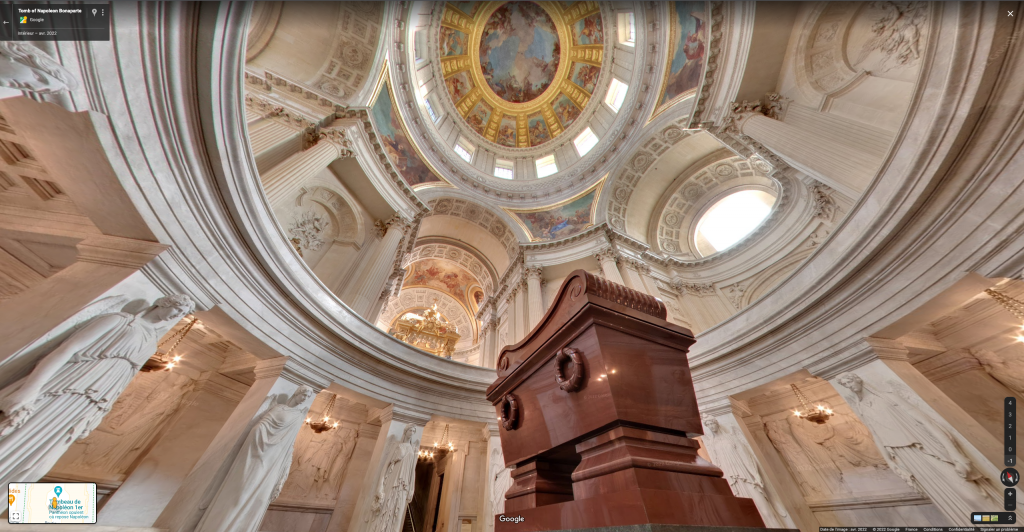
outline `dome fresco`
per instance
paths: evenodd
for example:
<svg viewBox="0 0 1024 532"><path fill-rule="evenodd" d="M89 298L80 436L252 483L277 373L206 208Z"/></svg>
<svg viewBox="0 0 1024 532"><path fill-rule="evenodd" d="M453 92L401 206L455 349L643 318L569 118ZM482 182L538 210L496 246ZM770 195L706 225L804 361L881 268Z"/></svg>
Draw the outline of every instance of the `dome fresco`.
<svg viewBox="0 0 1024 532"><path fill-rule="evenodd" d="M472 129L487 140L504 147L523 148L542 145L557 137L578 120L599 86L605 42L604 27L599 4L581 1L570 5L550 2L447 3L438 37L438 48L446 90L458 112Z"/></svg>
<svg viewBox="0 0 1024 532"><path fill-rule="evenodd" d="M531 2L505 3L492 13L484 27L480 42L479 59L482 75L491 89L499 98L512 103L523 103L538 98L552 82L560 60L561 53L558 33L549 15L535 3Z"/></svg>

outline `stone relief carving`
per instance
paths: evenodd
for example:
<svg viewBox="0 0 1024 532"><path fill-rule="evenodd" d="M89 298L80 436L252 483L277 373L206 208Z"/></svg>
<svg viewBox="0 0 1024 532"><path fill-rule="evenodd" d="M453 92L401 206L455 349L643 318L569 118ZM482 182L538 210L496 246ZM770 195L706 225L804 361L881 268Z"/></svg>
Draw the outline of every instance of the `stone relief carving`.
<svg viewBox="0 0 1024 532"><path fill-rule="evenodd" d="M672 288L678 292L700 297L716 295L714 287L712 283L688 283L681 280L677 280L672 283Z"/></svg>
<svg viewBox="0 0 1024 532"><path fill-rule="evenodd" d="M1003 350L998 354L988 350L973 350L968 350L989 374L1008 388L1024 396L1024 358L1012 349Z"/></svg>
<svg viewBox="0 0 1024 532"><path fill-rule="evenodd" d="M414 441L415 426L407 425L399 442L393 436L389 436L383 454L380 476L376 483L368 511L364 519L367 524L365 530L372 532L398 532L402 526L402 519L408 505L412 500L415 477L415 470L419 441Z"/></svg>
<svg viewBox="0 0 1024 532"><path fill-rule="evenodd" d="M847 474L861 468L872 468L887 469L884 458L879 454L866 428L854 418L838 411L828 423L821 425L808 422L787 413L785 418L765 423L765 430L773 444L787 462L795 477L800 478L801 489L810 489L804 494L811 498L832 498L853 493L857 490L847 482Z"/></svg>
<svg viewBox="0 0 1024 532"><path fill-rule="evenodd" d="M923 2L871 2L868 7L879 12L873 21L871 28L874 35L863 47L865 52L876 50L888 55L888 60L882 64L884 70L906 66L920 57L920 43L923 24L927 16L927 4Z"/></svg>
<svg viewBox="0 0 1024 532"><path fill-rule="evenodd" d="M324 248L325 242L322 236L330 225L330 221L318 214L310 211L304 211L301 216L294 217L293 221L289 228L289 233L291 236L291 241L299 255L302 256L303 250L314 251L319 251Z"/></svg>
<svg viewBox="0 0 1024 532"><path fill-rule="evenodd" d="M0 44L0 54L5 60L0 62L0 86L18 90L44 94L57 94L76 89L79 85L74 76L59 63L46 53L34 46L25 42L3 41Z"/></svg>
<svg viewBox="0 0 1024 532"><path fill-rule="evenodd" d="M767 526L774 528L786 528L794 526L786 510L776 496L767 489L763 474L756 458L741 434L721 425L715 417L705 413L701 415L703 424L708 430L702 439L714 464L722 469L735 495L753 499L764 519Z"/></svg>
<svg viewBox="0 0 1024 532"><path fill-rule="evenodd" d="M194 310L195 304L188 295L173 295L157 299L152 306L137 314L118 312L103 314L92 319L39 360L28 376L0 391L0 482L35 481L48 472L73 442L88 435L100 422L145 362L156 350L157 340L182 318Z"/></svg>
<svg viewBox="0 0 1024 532"><path fill-rule="evenodd" d="M744 293L746 289L743 285L739 283L734 284L723 288L723 292L729 301L737 310L742 309L743 305L742 302Z"/></svg>
<svg viewBox="0 0 1024 532"><path fill-rule="evenodd" d="M814 203L814 217L827 222L833 222L836 218L837 213L839 213L839 208L832 195L833 189L821 183L816 183L810 187Z"/></svg>
<svg viewBox="0 0 1024 532"><path fill-rule="evenodd" d="M964 451L964 444L921 406L910 390L900 383L891 380L878 386L867 384L857 373L846 373L836 379L847 401L870 430L881 447L890 466L907 484L920 493L929 497L935 504L953 523L968 524L971 512L981 509L1002 510L1002 494Z"/></svg>
<svg viewBox="0 0 1024 532"><path fill-rule="evenodd" d="M491 483L490 515L493 516L503 513L505 506L505 494L514 482L511 476L512 468L504 465L503 453L499 446L491 450L489 478Z"/></svg>
<svg viewBox="0 0 1024 532"><path fill-rule="evenodd" d="M344 476L358 439L358 431L353 428L341 426L339 428L317 434L307 430L311 437L305 438L299 435L290 472L279 499L331 504L335 503Z"/></svg>
<svg viewBox="0 0 1024 532"><path fill-rule="evenodd" d="M313 84L326 94L341 99L352 96L359 92L369 78L378 46L378 42L383 22L383 5L372 2L342 3L339 19L338 34L341 38L337 42L333 55L322 74Z"/></svg>
<svg viewBox="0 0 1024 532"><path fill-rule="evenodd" d="M285 403L276 402L276 398L270 398L264 403L270 407L257 416L254 423L222 482L210 501L204 501L199 505L205 512L196 528L195 532L255 532L269 504L279 496L289 475L296 436L303 425L306 415L315 393L310 387L301 384Z"/></svg>
<svg viewBox="0 0 1024 532"><path fill-rule="evenodd" d="M103 476L123 475L138 456L148 445L157 432L163 427L165 422L179 407L186 396L193 389L195 381L177 373L165 372L139 373L113 405L110 412L90 435L74 444L68 454L72 454L77 447L81 453L68 467L62 467L59 461L57 468L64 470L91 470Z"/></svg>

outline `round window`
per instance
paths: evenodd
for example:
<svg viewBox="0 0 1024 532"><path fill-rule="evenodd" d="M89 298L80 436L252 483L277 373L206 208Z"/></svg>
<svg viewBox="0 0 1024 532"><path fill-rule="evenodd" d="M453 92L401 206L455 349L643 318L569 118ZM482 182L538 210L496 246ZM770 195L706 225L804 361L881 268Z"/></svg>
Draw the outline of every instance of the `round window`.
<svg viewBox="0 0 1024 532"><path fill-rule="evenodd" d="M694 243L701 256L707 256L724 250L732 246L751 233L767 218L776 200L775 196L766 191L749 189L730 194L719 200L706 210L699 220L694 233Z"/></svg>

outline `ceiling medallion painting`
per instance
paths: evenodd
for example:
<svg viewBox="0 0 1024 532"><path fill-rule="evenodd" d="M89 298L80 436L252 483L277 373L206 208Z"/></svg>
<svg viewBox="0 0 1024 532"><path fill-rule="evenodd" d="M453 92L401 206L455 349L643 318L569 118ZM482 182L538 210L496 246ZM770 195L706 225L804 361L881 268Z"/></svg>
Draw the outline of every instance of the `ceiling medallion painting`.
<svg viewBox="0 0 1024 532"><path fill-rule="evenodd" d="M706 44L707 40L706 25L708 6L703 1L691 2L672 2L668 3L669 15L669 60L654 116L678 102L695 93L695 89L700 85L706 61Z"/></svg>
<svg viewBox="0 0 1024 532"><path fill-rule="evenodd" d="M559 240L576 235L593 226L599 197L604 181L603 177L597 184L580 194L568 200L553 205L535 209L523 210L505 209L530 236L531 241L548 241Z"/></svg>
<svg viewBox="0 0 1024 532"><path fill-rule="evenodd" d="M447 91L459 113L470 127L487 140L506 147L523 148L541 145L558 136L579 118L597 88L604 51L604 25L597 2L578 2L570 4L551 2L450 2L445 5L439 36L440 63Z"/></svg>
<svg viewBox="0 0 1024 532"><path fill-rule="evenodd" d="M535 99L541 95L552 82L560 61L561 54L559 36L551 18L538 4L531 2L512 2L503 4L491 14L483 29L478 57L483 76L488 85L499 98L512 103L524 103Z"/></svg>

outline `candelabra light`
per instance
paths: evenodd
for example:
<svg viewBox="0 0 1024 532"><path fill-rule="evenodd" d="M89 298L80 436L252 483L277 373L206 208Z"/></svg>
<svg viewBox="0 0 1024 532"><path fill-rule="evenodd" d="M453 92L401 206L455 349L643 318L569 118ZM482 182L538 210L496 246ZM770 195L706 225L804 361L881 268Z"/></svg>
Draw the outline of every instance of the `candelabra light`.
<svg viewBox="0 0 1024 532"><path fill-rule="evenodd" d="M1016 340L1024 343L1024 302L991 289L986 289L985 293L991 297L1022 322L1020 333L1016 336Z"/></svg>
<svg viewBox="0 0 1024 532"><path fill-rule="evenodd" d="M180 355L171 355L181 342L198 322L198 318L193 315L189 315L184 318L189 320L187 324L172 335L161 341L157 346L157 350L144 365L140 371L148 372L160 370L170 371L180 364L183 357ZM160 347L173 340L173 343L166 353L160 352Z"/></svg>
<svg viewBox="0 0 1024 532"><path fill-rule="evenodd" d="M802 410L794 410L794 415L803 419L819 424L823 424L827 422L834 413L828 406L819 404L812 408L809 405L804 395L795 384L791 384L791 387L801 404Z"/></svg>
<svg viewBox="0 0 1024 532"><path fill-rule="evenodd" d="M335 393L324 412L323 417L318 421L312 421L312 417L307 417L305 424L307 425L317 434L337 428L340 423L336 421L332 421L330 416L336 401L337 396Z"/></svg>
<svg viewBox="0 0 1024 532"><path fill-rule="evenodd" d="M435 452L440 452L445 453L450 452L454 452L456 449L453 442L449 440L449 425L446 423L440 441L434 441L433 448Z"/></svg>

